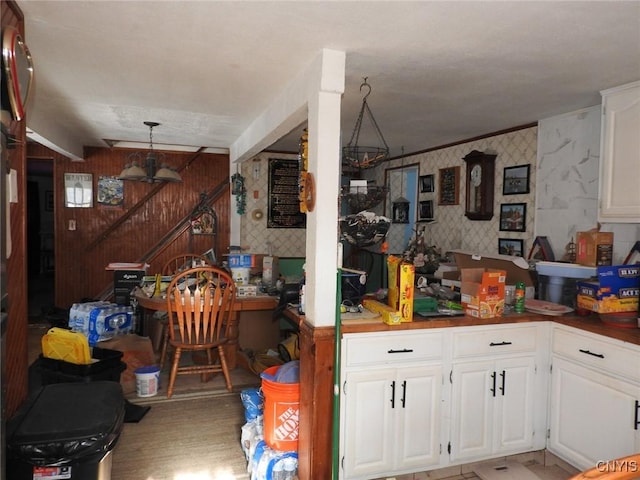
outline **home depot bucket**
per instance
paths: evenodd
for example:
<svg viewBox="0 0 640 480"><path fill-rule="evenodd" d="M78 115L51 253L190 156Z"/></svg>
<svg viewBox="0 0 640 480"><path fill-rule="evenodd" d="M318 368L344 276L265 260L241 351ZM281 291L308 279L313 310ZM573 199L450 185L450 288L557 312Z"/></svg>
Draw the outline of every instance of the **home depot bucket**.
<svg viewBox="0 0 640 480"><path fill-rule="evenodd" d="M136 392L139 397L148 397L155 396L158 392L160 376L160 368L156 366L146 366L138 368L134 371L136 379Z"/></svg>
<svg viewBox="0 0 640 480"><path fill-rule="evenodd" d="M300 392L299 383L283 383L270 380L269 378L274 378L280 366L276 366L265 369L262 376L262 390L264 398L264 441L271 449L282 451L297 451L298 445L299 405Z"/></svg>

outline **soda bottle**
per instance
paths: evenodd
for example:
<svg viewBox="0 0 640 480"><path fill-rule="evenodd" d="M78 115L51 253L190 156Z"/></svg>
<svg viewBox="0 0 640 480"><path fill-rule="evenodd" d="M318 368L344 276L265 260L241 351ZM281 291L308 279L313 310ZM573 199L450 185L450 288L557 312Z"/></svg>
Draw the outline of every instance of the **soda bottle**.
<svg viewBox="0 0 640 480"><path fill-rule="evenodd" d="M517 313L525 313L525 300L526 288L524 282L521 281L516 283L515 290L515 298L514 311Z"/></svg>

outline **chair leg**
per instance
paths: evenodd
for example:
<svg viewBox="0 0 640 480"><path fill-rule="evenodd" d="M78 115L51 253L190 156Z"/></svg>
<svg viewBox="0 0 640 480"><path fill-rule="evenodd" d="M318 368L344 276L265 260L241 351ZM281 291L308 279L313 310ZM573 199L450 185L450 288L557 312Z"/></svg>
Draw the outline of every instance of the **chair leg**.
<svg viewBox="0 0 640 480"><path fill-rule="evenodd" d="M171 398L173 391L176 378L182 350L179 348L175 348L169 379L169 382L167 392L167 398Z"/></svg>
<svg viewBox="0 0 640 480"><path fill-rule="evenodd" d="M163 370L167 354L168 347L169 341L169 325L167 324L163 326L163 338L161 350L160 365L160 370Z"/></svg>
<svg viewBox="0 0 640 480"><path fill-rule="evenodd" d="M228 391L232 393L232 386L230 374L227 364L224 350L223 345L219 345L218 350L222 371L225 378L226 386Z"/></svg>

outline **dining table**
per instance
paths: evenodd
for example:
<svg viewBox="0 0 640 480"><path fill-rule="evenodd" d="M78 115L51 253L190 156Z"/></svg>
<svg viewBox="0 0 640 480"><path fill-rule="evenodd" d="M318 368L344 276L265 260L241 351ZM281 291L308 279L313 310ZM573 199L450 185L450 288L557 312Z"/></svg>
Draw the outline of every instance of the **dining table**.
<svg viewBox="0 0 640 480"><path fill-rule="evenodd" d="M279 301L279 297L263 294L249 296L237 296L234 305L229 328L229 341L226 349L227 355L227 361L229 369L235 369L244 358L241 354L239 339L239 331L240 313L244 312L273 311L278 305ZM148 296L141 288L137 287L132 292L132 297L139 306L147 312L167 311L167 301L165 296ZM142 331L139 333L144 336L148 334L148 329L149 319L153 315L145 315L145 320L142 324Z"/></svg>

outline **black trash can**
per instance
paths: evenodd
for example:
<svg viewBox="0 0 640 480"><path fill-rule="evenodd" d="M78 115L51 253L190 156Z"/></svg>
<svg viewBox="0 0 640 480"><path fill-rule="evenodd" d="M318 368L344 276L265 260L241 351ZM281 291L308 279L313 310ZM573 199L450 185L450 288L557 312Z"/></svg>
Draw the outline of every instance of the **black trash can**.
<svg viewBox="0 0 640 480"><path fill-rule="evenodd" d="M125 409L125 401L121 385L111 381L59 383L44 386L26 402L15 417L7 423L7 473L12 480L32 480L36 478L50 478L74 480L111 480L111 455L123 428Z"/></svg>

